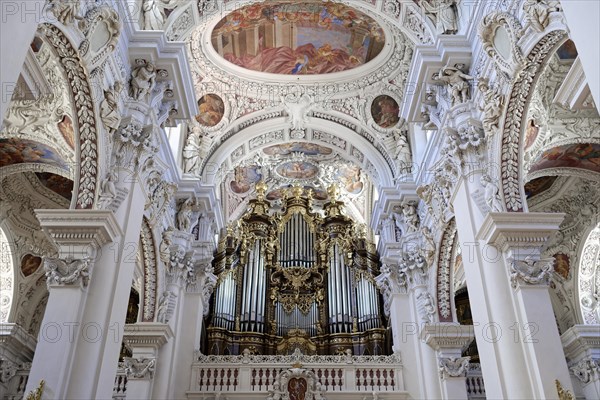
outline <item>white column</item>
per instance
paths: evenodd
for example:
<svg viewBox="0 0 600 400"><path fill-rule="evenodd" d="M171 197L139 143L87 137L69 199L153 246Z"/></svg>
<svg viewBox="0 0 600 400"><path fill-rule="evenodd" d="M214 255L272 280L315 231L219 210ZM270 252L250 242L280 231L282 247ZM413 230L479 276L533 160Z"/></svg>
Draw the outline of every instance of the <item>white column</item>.
<svg viewBox="0 0 600 400"><path fill-rule="evenodd" d="M20 74L30 45L34 37L38 25L42 19L45 0L29 0L25 1L0 1L0 58L1 62L0 71L0 125L3 120Z"/></svg>
<svg viewBox="0 0 600 400"><path fill-rule="evenodd" d="M44 398L66 398L73 397L70 390L76 374L77 360L86 356L82 351L83 345L96 325L88 326L84 324L84 311L93 288L91 282L99 280L102 273L102 250L107 250L107 245L123 234L112 212L108 211L74 210L36 210L37 216L44 231L55 243L59 251L59 258L55 259L48 258L44 259L48 287L50 294L41 326L28 384L27 393L37 387L41 380L45 380ZM87 358L86 383L90 384L97 376L99 359ZM110 388L112 393L113 374L110 381ZM53 369L47 366L51 359ZM107 297L113 294L107 291Z"/></svg>
<svg viewBox="0 0 600 400"><path fill-rule="evenodd" d="M513 325L507 327L504 337L521 346L515 350L521 353L529 374L529 386L533 399L543 399L556 398L557 394L555 380L559 380L565 390L573 391L564 353L559 350L562 346L552 307L548 288L549 278L553 268L554 258L540 259L542 247L556 231L564 218L564 214L538 213L488 213L477 236L482 247L492 247L498 256L493 268L501 270L504 275L502 299L512 299L514 318Z"/></svg>
<svg viewBox="0 0 600 400"><path fill-rule="evenodd" d="M512 292L507 272L499 261L501 256L493 252L494 248L480 246L476 236L483 221L483 215L470 194L482 190L479 184L480 174L473 174L468 177L459 179L452 202L455 214L458 237L462 250L462 259L470 298L477 301L471 301L471 306L477 343L486 391L488 398L514 398L529 399L534 397L530 384L530 373L523 354L521 343L514 340L510 329L516 321L513 304Z"/></svg>
<svg viewBox="0 0 600 400"><path fill-rule="evenodd" d="M386 311L389 304L389 315L393 336L393 346L394 352L400 352L404 364L412 367L403 369L403 380L410 395L415 398L442 399L441 387L437 372L438 368L434 350L425 343L420 337L421 330L425 324L423 309L423 297L427 293L425 264L408 264L404 261L400 267L392 266L387 263L382 269L382 274L376 278L378 286L383 292L386 304Z"/></svg>
<svg viewBox="0 0 600 400"><path fill-rule="evenodd" d="M586 400L600 399L600 325L575 325L562 334L561 339L564 351L572 373L576 379L575 383L578 383Z"/></svg>
<svg viewBox="0 0 600 400"><path fill-rule="evenodd" d="M600 75L597 68L600 64L600 50L597 43L589 38L600 38L600 24L597 23L600 16L600 2L587 0L568 0L560 2L570 31L570 35L576 44L578 53L583 65L587 81L597 108L600 109Z"/></svg>
<svg viewBox="0 0 600 400"><path fill-rule="evenodd" d="M436 352L442 389L442 399L467 399L466 378L468 370L470 357L462 357L462 352L472 341L474 337L473 326L469 325L461 325L454 323L437 323L433 324L427 324L421 332L421 337L423 341L433 348Z"/></svg>
<svg viewBox="0 0 600 400"><path fill-rule="evenodd" d="M153 398L153 382L154 375L162 369L168 369L169 365L159 358L159 349L173 337L173 333L169 325L161 323L149 322L143 322L139 323L125 325L124 342L132 349L132 356L125 359L126 372L128 380L126 393L129 399L149 399Z"/></svg>

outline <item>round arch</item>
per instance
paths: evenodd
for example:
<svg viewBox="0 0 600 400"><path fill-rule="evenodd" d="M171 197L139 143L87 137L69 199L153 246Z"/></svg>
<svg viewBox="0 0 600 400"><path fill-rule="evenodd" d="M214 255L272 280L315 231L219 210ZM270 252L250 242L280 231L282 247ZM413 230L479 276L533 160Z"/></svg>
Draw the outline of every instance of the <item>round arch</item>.
<svg viewBox="0 0 600 400"><path fill-rule="evenodd" d="M92 85L88 77L88 73L80 57L79 53L64 32L54 25L47 23L42 23L38 29L38 35L51 45L53 51L60 60L59 64L64 70L65 77L70 86L70 96L74 110L73 126L75 134L76 167L74 173L74 192L71 208L84 209L91 209L95 206L98 189L99 155L99 149L104 147L98 132L99 123L96 113L96 107L93 95Z"/></svg>
<svg viewBox="0 0 600 400"><path fill-rule="evenodd" d="M524 68L512 84L507 104L501 133L496 139L495 153L500 161L498 174L501 178L501 186L500 191L507 210L511 212L518 212L527 211L526 197L522 180L521 161L523 157L523 147L526 125L527 112L526 111L534 92L534 88L555 50L567 40L567 33L563 30L554 30L542 37L534 46L526 57L526 64Z"/></svg>
<svg viewBox="0 0 600 400"><path fill-rule="evenodd" d="M212 150L203 165L201 174L203 182L207 184L214 184L219 178L219 171L222 171L224 166L229 166L248 157L267 146L288 141L308 141L330 147L337 151L343 158L350 162L358 165L381 187L393 186L394 178L393 170L384 156L372 143L348 127L332 121L310 117L306 124L306 136L300 140L290 136L286 129L288 125L285 117L277 117L269 120L260 122L243 129L236 133ZM272 132L282 132L274 136L263 136ZM237 156L232 159L233 154ZM315 132L320 132L316 136Z"/></svg>

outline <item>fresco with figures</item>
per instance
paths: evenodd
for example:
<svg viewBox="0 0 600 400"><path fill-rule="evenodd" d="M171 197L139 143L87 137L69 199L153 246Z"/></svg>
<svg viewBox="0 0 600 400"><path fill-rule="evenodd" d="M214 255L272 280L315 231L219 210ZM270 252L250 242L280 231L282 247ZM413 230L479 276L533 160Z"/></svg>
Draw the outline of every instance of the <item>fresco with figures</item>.
<svg viewBox="0 0 600 400"><path fill-rule="evenodd" d="M31 254L26 254L21 261L21 271L24 277L27 277L37 271L42 262L42 258Z"/></svg>
<svg viewBox="0 0 600 400"><path fill-rule="evenodd" d="M68 166L60 157L55 150L43 144L34 141L9 138L11 139L0 139L0 167L14 164L25 163L39 163L53 165L68 170Z"/></svg>
<svg viewBox="0 0 600 400"><path fill-rule="evenodd" d="M65 141L71 149L75 149L75 136L74 132L73 123L69 116L65 115L61 121L56 125L59 131L63 137Z"/></svg>
<svg viewBox="0 0 600 400"><path fill-rule="evenodd" d="M361 168L354 166L348 165L338 170L335 176L339 181L344 190L351 194L359 194L362 190L364 185L361 179Z"/></svg>
<svg viewBox="0 0 600 400"><path fill-rule="evenodd" d="M399 105L392 97L385 95L381 95L374 99L371 106L371 114L376 124L383 128L393 128L399 121Z"/></svg>
<svg viewBox="0 0 600 400"><path fill-rule="evenodd" d="M202 125L209 127L217 125L222 119L225 111L224 106L223 100L218 96L214 94L207 94L202 96L198 102L198 114L195 119Z"/></svg>
<svg viewBox="0 0 600 400"><path fill-rule="evenodd" d="M69 179L62 176L51 173L43 172L41 173L35 173L38 179L44 186L68 200L71 200L74 183Z"/></svg>
<svg viewBox="0 0 600 400"><path fill-rule="evenodd" d="M583 144L570 144L556 147L545 151L540 154L532 165L529 172L533 172L551 168L574 168L583 169L595 172L600 173L600 144L581 143Z"/></svg>
<svg viewBox="0 0 600 400"><path fill-rule="evenodd" d="M296 142L274 145L263 149L263 152L268 155L289 155L293 153L302 153L309 156L328 155L332 154L333 150L327 147L312 143Z"/></svg>
<svg viewBox="0 0 600 400"><path fill-rule="evenodd" d="M296 2L267 2L248 5L230 13L217 24L212 33L212 45L221 56L234 64L251 70L279 74L291 74L295 75L332 73L348 70L369 62L381 52L385 42L385 35L382 28L370 17L359 11L340 3L317 1Z"/></svg>
<svg viewBox="0 0 600 400"><path fill-rule="evenodd" d="M276 171L279 175L286 178L297 179L309 179L313 178L317 175L319 171L318 167L310 163L301 161L293 161L289 162L286 162L277 166Z"/></svg>
<svg viewBox="0 0 600 400"><path fill-rule="evenodd" d="M232 191L237 194L243 194L247 192L254 187L254 184L262 179L262 175L259 166L253 165L255 166L241 167L236 167L234 170L234 178L229 184Z"/></svg>

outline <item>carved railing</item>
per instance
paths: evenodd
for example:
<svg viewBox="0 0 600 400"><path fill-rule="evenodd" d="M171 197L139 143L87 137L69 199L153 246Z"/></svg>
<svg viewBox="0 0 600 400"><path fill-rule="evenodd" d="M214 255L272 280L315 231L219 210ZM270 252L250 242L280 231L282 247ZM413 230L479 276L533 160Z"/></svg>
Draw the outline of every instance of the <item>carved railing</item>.
<svg viewBox="0 0 600 400"><path fill-rule="evenodd" d="M126 399L127 383L127 378L124 365L123 363L119 363L113 389L113 393L112 398L116 400L122 400Z"/></svg>
<svg viewBox="0 0 600 400"><path fill-rule="evenodd" d="M485 387L482 375L480 364L475 363L471 363L468 370L467 375L466 382L468 399L472 400L479 399L486 399Z"/></svg>
<svg viewBox="0 0 600 400"><path fill-rule="evenodd" d="M294 367L313 372L324 390L329 393L334 392L342 393L403 392L402 367L399 355L385 356L306 356L298 352L288 356L254 356L250 355L230 356L214 356L198 355L197 360L192 366L192 379L190 393L234 393L266 392L272 389L276 378L279 373Z"/></svg>

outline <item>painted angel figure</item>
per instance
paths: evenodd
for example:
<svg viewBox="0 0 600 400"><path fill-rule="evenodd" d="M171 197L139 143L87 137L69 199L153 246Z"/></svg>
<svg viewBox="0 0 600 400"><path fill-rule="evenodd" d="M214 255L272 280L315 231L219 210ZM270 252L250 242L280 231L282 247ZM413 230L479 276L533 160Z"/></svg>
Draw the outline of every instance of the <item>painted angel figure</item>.
<svg viewBox="0 0 600 400"><path fill-rule="evenodd" d="M437 30L439 34L456 34L458 31L458 17L457 0L422 0L420 3L425 13L432 15L435 20Z"/></svg>
<svg viewBox="0 0 600 400"><path fill-rule="evenodd" d="M452 105L463 103L469 100L470 94L470 89L469 80L475 79L471 76L466 74L458 68L454 67L445 66L434 76L434 80L443 82L450 87L452 99Z"/></svg>

